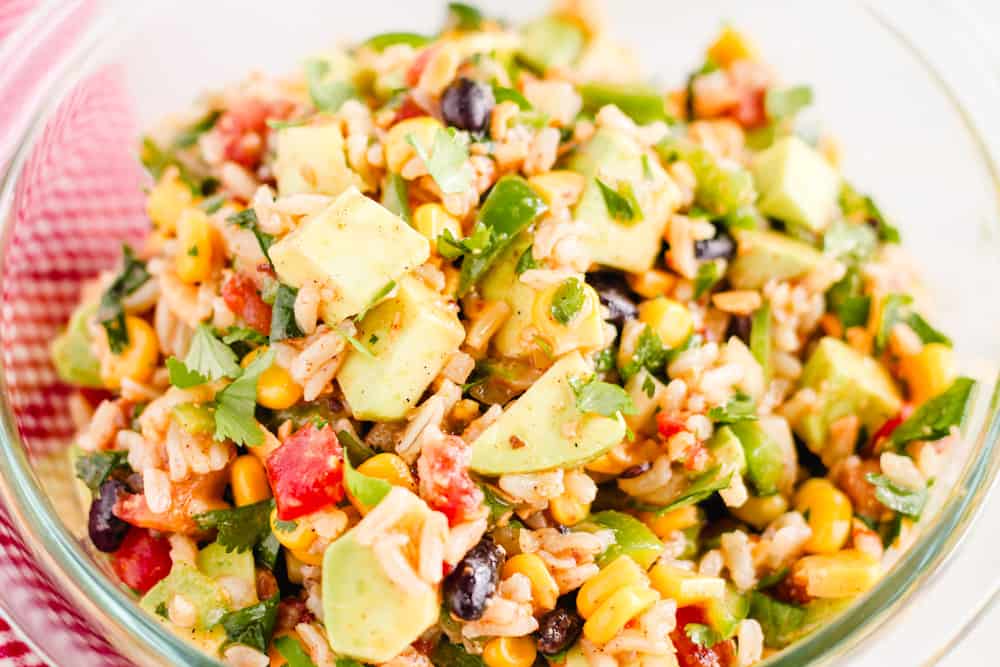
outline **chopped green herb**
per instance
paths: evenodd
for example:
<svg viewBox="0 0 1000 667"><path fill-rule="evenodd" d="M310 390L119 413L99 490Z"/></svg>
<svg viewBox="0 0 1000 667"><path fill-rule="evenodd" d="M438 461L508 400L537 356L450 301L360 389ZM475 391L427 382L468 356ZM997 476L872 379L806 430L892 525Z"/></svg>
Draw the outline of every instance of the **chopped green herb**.
<svg viewBox="0 0 1000 667"><path fill-rule="evenodd" d="M755 591L751 593L749 616L759 622L764 635L766 645L770 647L782 647L791 642L806 622L807 611L802 607L781 602L761 593Z"/></svg>
<svg viewBox="0 0 1000 667"><path fill-rule="evenodd" d="M316 59L305 62L305 74L311 100L317 110L333 113L339 110L343 103L357 95L357 91L353 84L348 81L329 81L331 67L329 61Z"/></svg>
<svg viewBox="0 0 1000 667"><path fill-rule="evenodd" d="M424 35L408 32L389 32L376 35L363 42L362 46L370 48L376 51L382 51L391 46L405 44L417 48L421 47L432 41L432 38Z"/></svg>
<svg viewBox="0 0 1000 667"><path fill-rule="evenodd" d="M885 506L899 513L918 520L928 498L928 488L921 489L916 491L900 487L895 484L884 475L880 474L868 473L865 478L876 488L876 498Z"/></svg>
<svg viewBox="0 0 1000 667"><path fill-rule="evenodd" d="M199 527L204 530L217 529L217 541L229 552L243 552L248 551L271 534L270 515L275 503L271 498L253 504L227 509L214 510L199 514L194 517Z"/></svg>
<svg viewBox="0 0 1000 667"><path fill-rule="evenodd" d="M334 328L333 331L352 347L357 352L368 359L374 359L375 355L365 344L353 337L348 335L344 332L337 328Z"/></svg>
<svg viewBox="0 0 1000 667"><path fill-rule="evenodd" d="M515 503L503 496L502 492L487 484L480 484L479 486L483 493L484 499L484 504L489 510L488 520L490 526L495 526L502 518L511 514L513 510Z"/></svg>
<svg viewBox="0 0 1000 667"><path fill-rule="evenodd" d="M272 365L275 354L274 350L269 350L265 353L257 356L236 380L216 394L215 419L215 440L232 439L237 445L256 446L263 442L264 435L255 418L257 383L260 375Z"/></svg>
<svg viewBox="0 0 1000 667"><path fill-rule="evenodd" d="M277 288L273 305L269 339L271 343L302 337L304 333L299 327L295 317L294 306L298 290L281 282Z"/></svg>
<svg viewBox="0 0 1000 667"><path fill-rule="evenodd" d="M220 650L234 644L239 644L248 646L266 654L277 619L279 595L275 593L273 597L250 606L224 614L218 622L224 629L227 637Z"/></svg>
<svg viewBox="0 0 1000 667"><path fill-rule="evenodd" d="M652 376L651 375L647 375L644 380L642 385L642 389L648 398L653 398L654 394L655 394L656 386Z"/></svg>
<svg viewBox="0 0 1000 667"><path fill-rule="evenodd" d="M446 229L436 239L438 253L447 259L454 260L463 256L480 254L487 249L492 241L492 237L490 229L484 226L477 225L470 236L460 240L456 238L450 230Z"/></svg>
<svg viewBox="0 0 1000 667"><path fill-rule="evenodd" d="M823 249L824 253L852 265L866 262L874 253L878 244L878 239L875 230L867 224L851 222L844 220L836 220L826 231L823 236Z"/></svg>
<svg viewBox="0 0 1000 667"><path fill-rule="evenodd" d="M211 215L218 211L226 203L226 196L223 194L218 194L208 198L201 202L200 207L206 214Z"/></svg>
<svg viewBox="0 0 1000 667"><path fill-rule="evenodd" d="M97 312L97 318L106 331L110 349L115 354L119 354L130 344L122 300L140 288L151 277L144 262L138 260L130 246L125 243L122 248L123 262L122 270L102 295Z"/></svg>
<svg viewBox="0 0 1000 667"><path fill-rule="evenodd" d="M695 623L689 623L684 626L684 634L695 644L707 648L711 647L723 640L723 637L717 632L707 625Z"/></svg>
<svg viewBox="0 0 1000 667"><path fill-rule="evenodd" d="M553 295L550 307L550 313L555 320L561 324L566 325L575 318L583 306L586 296L582 282L576 278L569 278L559 285Z"/></svg>
<svg viewBox="0 0 1000 667"><path fill-rule="evenodd" d="M852 268L846 272L844 276L827 291L826 298L828 309L836 315L845 329L857 326L865 326L868 321L870 312L871 298L863 294L864 284L858 269Z"/></svg>
<svg viewBox="0 0 1000 667"><path fill-rule="evenodd" d="M154 610L157 615L163 618L168 618L168 610L166 602L160 602L155 608Z"/></svg>
<svg viewBox="0 0 1000 667"><path fill-rule="evenodd" d="M787 566L768 574L761 578L757 584L754 590L766 590L782 582L788 574L790 570Z"/></svg>
<svg viewBox="0 0 1000 667"><path fill-rule="evenodd" d="M237 378L242 372L236 356L230 347L218 339L210 326L202 323L197 328L191 342L188 353L183 363L171 356L167 361L171 384L180 388L187 388L226 377Z"/></svg>
<svg viewBox="0 0 1000 667"><path fill-rule="evenodd" d="M900 235L899 230L887 221L873 199L869 196L858 193L850 184L845 181L842 186L839 198L840 207L846 217L859 221L864 221L874 226L880 241L887 243L900 243Z"/></svg>
<svg viewBox="0 0 1000 667"><path fill-rule="evenodd" d="M483 14L477 7L461 2L449 2L447 6L449 20L449 24L456 29L463 31L472 31L479 30L483 22Z"/></svg>
<svg viewBox="0 0 1000 667"><path fill-rule="evenodd" d="M174 138L173 143L173 148L182 149L193 146L201 135L212 129L215 125L222 112L218 110L212 110L192 125L178 133Z"/></svg>
<svg viewBox="0 0 1000 667"><path fill-rule="evenodd" d="M359 465L376 454L374 450L366 444L359 440L349 432L345 430L342 430L337 433L338 440L345 451L345 456L349 457L354 463L354 465Z"/></svg>
<svg viewBox="0 0 1000 667"><path fill-rule="evenodd" d="M116 469L121 469L125 470L129 469L127 461L127 451L99 451L81 455L75 462L75 468L76 476L96 495L100 487Z"/></svg>
<svg viewBox="0 0 1000 667"><path fill-rule="evenodd" d="M269 253L269 248L275 241L274 236L262 231L260 228L258 219L255 210L251 208L247 208L226 218L226 221L242 228L250 230L254 235L264 256L273 268L273 263L270 258Z"/></svg>
<svg viewBox="0 0 1000 667"><path fill-rule="evenodd" d="M533 109L531 103L518 91L514 89L502 87L494 85L493 89L496 105L506 101L511 101L518 105L522 111L529 111Z"/></svg>
<svg viewBox="0 0 1000 667"><path fill-rule="evenodd" d="M723 278L724 272L722 263L718 260L712 260L701 263L698 268L694 283L694 289L693 298L696 300L709 291Z"/></svg>
<svg viewBox="0 0 1000 667"><path fill-rule="evenodd" d="M606 373L611 371L615 366L615 351L613 347L608 347L596 354L594 357L595 370L599 373Z"/></svg>
<svg viewBox="0 0 1000 667"><path fill-rule="evenodd" d="M676 509L701 502L716 492L729 487L733 472L723 475L721 466L715 466L694 478L683 492L666 506L653 508L657 516L661 516Z"/></svg>
<svg viewBox="0 0 1000 667"><path fill-rule="evenodd" d="M655 375L661 371L666 364L669 350L662 343L658 335L648 324L640 334L632 358L624 367L620 368L620 373L623 381L627 381L643 368Z"/></svg>
<svg viewBox="0 0 1000 667"><path fill-rule="evenodd" d="M287 661L287 667L317 667L303 648L300 642L291 635L284 635L274 639L274 645L278 652Z"/></svg>
<svg viewBox="0 0 1000 667"><path fill-rule="evenodd" d="M960 426L968 409L975 384L975 380L965 377L958 377L947 390L925 402L907 419L894 430L891 437L892 444L898 449L912 441L919 440L931 441L940 439L950 434L951 430Z"/></svg>
<svg viewBox="0 0 1000 667"><path fill-rule="evenodd" d="M245 342L255 346L259 346L267 344L268 338L256 330L245 327L234 326L228 328L222 337L222 342L228 345L240 342Z"/></svg>
<svg viewBox="0 0 1000 667"><path fill-rule="evenodd" d="M377 291L370 301L355 317L354 320L360 322L369 311L390 295L397 285L396 281L390 280Z"/></svg>
<svg viewBox="0 0 1000 667"><path fill-rule="evenodd" d="M406 139L418 154L428 171L443 193L452 194L466 191L471 186L472 171L468 161L469 155L466 137L453 128L443 129L439 128L436 133L430 155L426 151L413 134L407 135Z"/></svg>
<svg viewBox="0 0 1000 667"><path fill-rule="evenodd" d="M461 645L450 643L446 638L442 638L434 649L430 657L432 664L441 667L486 667L485 663L480 656L474 655L467 652Z"/></svg>
<svg viewBox="0 0 1000 667"><path fill-rule="evenodd" d="M534 259L533 252L533 244L527 247L518 260L515 267L515 274L518 276L529 270L538 268L542 265Z"/></svg>
<svg viewBox="0 0 1000 667"><path fill-rule="evenodd" d="M601 192L609 217L620 223L632 223L642 219L642 212L634 193L631 183L627 181L619 181L617 190L612 188L599 179L595 178Z"/></svg>
<svg viewBox="0 0 1000 667"><path fill-rule="evenodd" d="M812 103L813 99L812 89L808 86L796 86L787 88L769 88L765 94L765 111L770 120L780 120L793 116Z"/></svg>
<svg viewBox="0 0 1000 667"><path fill-rule="evenodd" d="M631 415L637 413L637 409L628 393L621 386L597 380L596 375L585 379L577 378L570 378L569 383L576 399L576 406L579 411L585 414L597 414L607 417L613 417L618 414Z"/></svg>
<svg viewBox="0 0 1000 667"><path fill-rule="evenodd" d="M709 410L708 415L711 420L718 424L730 424L742 421L751 421L757 419L756 408L756 404L751 396L737 392L725 405L713 407Z"/></svg>
<svg viewBox="0 0 1000 667"><path fill-rule="evenodd" d="M382 193L382 205L408 223L412 223L412 215L409 202L408 186L405 180L400 174L391 172L387 174Z"/></svg>
<svg viewBox="0 0 1000 667"><path fill-rule="evenodd" d="M260 567L273 571L277 564L277 560L282 546L272 532L255 545L253 550L255 561Z"/></svg>
<svg viewBox="0 0 1000 667"><path fill-rule="evenodd" d="M921 339L922 343L940 343L951 346L951 342L949 338L934 328L912 309L913 299L909 295L901 294L890 294L885 298L881 310L881 317L875 340L875 349L878 354L886 349L891 333L896 324L901 323L907 324Z"/></svg>

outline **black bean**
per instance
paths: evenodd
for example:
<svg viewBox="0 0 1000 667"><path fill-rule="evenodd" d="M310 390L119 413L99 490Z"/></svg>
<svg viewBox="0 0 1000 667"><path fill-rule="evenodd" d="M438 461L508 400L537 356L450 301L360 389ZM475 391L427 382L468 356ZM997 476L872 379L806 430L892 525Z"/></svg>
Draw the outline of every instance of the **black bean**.
<svg viewBox="0 0 1000 667"><path fill-rule="evenodd" d="M733 336L737 337L745 343L749 344L751 327L751 316L735 315L730 319L726 334L727 339Z"/></svg>
<svg viewBox="0 0 1000 667"><path fill-rule="evenodd" d="M584 621L575 611L562 607L558 607L547 613L540 619L538 633L537 645L539 652L549 655L556 654L568 647L577 639L584 625Z"/></svg>
<svg viewBox="0 0 1000 667"><path fill-rule="evenodd" d="M611 312L608 321L620 327L626 321L637 317L637 306L632 292L621 274L605 272L587 274L587 281L597 292L603 305Z"/></svg>
<svg viewBox="0 0 1000 667"><path fill-rule="evenodd" d="M695 257L700 260L707 260L721 258L729 260L735 256L736 246L732 237L727 234L720 233L712 239L699 240L695 242Z"/></svg>
<svg viewBox="0 0 1000 667"><path fill-rule="evenodd" d="M91 540L97 549L103 552L112 552L117 550L128 532L130 525L113 514L113 509L121 494L128 494L127 486L121 481L112 478L105 481L99 489L99 496L92 501L88 519L88 532Z"/></svg>
<svg viewBox="0 0 1000 667"><path fill-rule="evenodd" d="M449 609L456 617L467 621L480 619L485 611L488 600L494 593L499 582L499 571L505 557L504 549L495 543L490 537L486 536L471 550L465 556L445 579L443 587L444 599Z"/></svg>
<svg viewBox="0 0 1000 667"><path fill-rule="evenodd" d="M487 128L495 101L492 88L484 84L462 77L451 83L441 96L441 110L443 118L448 125L474 133L482 133Z"/></svg>

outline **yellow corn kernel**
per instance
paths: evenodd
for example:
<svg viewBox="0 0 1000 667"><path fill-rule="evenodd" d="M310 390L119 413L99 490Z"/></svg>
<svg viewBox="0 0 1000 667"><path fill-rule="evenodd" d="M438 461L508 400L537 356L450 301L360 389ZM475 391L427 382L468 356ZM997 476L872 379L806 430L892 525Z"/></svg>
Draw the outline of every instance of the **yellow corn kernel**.
<svg viewBox="0 0 1000 667"><path fill-rule="evenodd" d="M639 274L627 274L626 279L631 289L643 297L649 299L653 299L661 296L674 287L676 280L672 275L664 271L656 269L652 269Z"/></svg>
<svg viewBox="0 0 1000 667"><path fill-rule="evenodd" d="M804 546L805 551L815 554L825 554L837 552L846 542L849 535L853 513L850 499L827 479L821 478L813 478L806 481L798 490L795 497L795 509L808 517L807 521L812 531L812 536Z"/></svg>
<svg viewBox="0 0 1000 667"><path fill-rule="evenodd" d="M248 505L268 499L272 494L263 463L256 457L250 454L246 454L235 458L230 470L230 481L232 488L233 496L237 506Z"/></svg>
<svg viewBox="0 0 1000 667"><path fill-rule="evenodd" d="M384 151L387 167L391 172L399 173L404 165L416 155L413 147L407 140L408 135L412 134L415 140L429 154L433 145L435 135L438 129L443 129L443 125L437 120L428 116L422 116L404 120L393 126L387 134L384 144Z"/></svg>
<svg viewBox="0 0 1000 667"><path fill-rule="evenodd" d="M569 207L575 204L581 196L586 183L584 176L575 172L567 170L555 170L530 177L528 182L543 198L552 207L558 206Z"/></svg>
<svg viewBox="0 0 1000 667"><path fill-rule="evenodd" d="M155 226L165 235L172 235L175 231L178 219L183 211L192 205L193 198L190 188L181 181L176 169L168 169L150 192L146 201L146 211Z"/></svg>
<svg viewBox="0 0 1000 667"><path fill-rule="evenodd" d="M532 667L537 655L537 650L535 642L531 636L522 636L520 637L496 637L487 642L483 650L482 658L487 667Z"/></svg>
<svg viewBox="0 0 1000 667"><path fill-rule="evenodd" d="M721 599L725 592L725 580L719 577L705 576L664 563L660 561L649 573L652 586L665 598L674 599L679 606L683 606L701 603L716 599Z"/></svg>
<svg viewBox="0 0 1000 667"><path fill-rule="evenodd" d="M309 549L304 549L302 550L295 550L291 552L298 560L307 565L317 566L322 565L324 556L324 551L315 552Z"/></svg>
<svg viewBox="0 0 1000 667"><path fill-rule="evenodd" d="M641 303L638 308L640 320L650 326L659 336L664 345L671 348L680 346L689 336L693 329L693 318L689 310L677 301L663 297L659 297Z"/></svg>
<svg viewBox="0 0 1000 667"><path fill-rule="evenodd" d="M590 616L584 625L583 632L586 638L595 644L602 645L614 638L625 626L629 621L637 617L658 599L657 592L643 585L632 585L619 588Z"/></svg>
<svg viewBox="0 0 1000 667"><path fill-rule="evenodd" d="M298 402L302 396L302 388L296 383L287 369L276 364L272 364L269 368L265 369L258 378L257 389L257 402L261 405L270 409L279 410L289 408ZM267 351L267 346L261 346L248 353L241 361L241 366L245 368L256 358Z"/></svg>
<svg viewBox="0 0 1000 667"><path fill-rule="evenodd" d="M739 60L757 60L757 50L742 33L727 25L716 40L707 50L707 58L722 68L726 68L732 63Z"/></svg>
<svg viewBox="0 0 1000 667"><path fill-rule="evenodd" d="M159 343L153 327L145 320L139 317L130 315L125 318L128 343L119 353L109 353L102 356L101 371L101 380L108 389L119 389L122 379L127 378L140 383L146 382L152 375L156 368L159 357Z"/></svg>
<svg viewBox="0 0 1000 667"><path fill-rule="evenodd" d="M590 509L590 503L583 503L568 495L563 495L550 500L549 505L549 510L553 518L560 524L564 526L572 526L578 523L588 516Z"/></svg>
<svg viewBox="0 0 1000 667"><path fill-rule="evenodd" d="M689 528L698 524L700 520L699 511L696 505L689 505L658 516L654 513L644 512L639 515L640 520L648 526L657 537L664 538L676 531Z"/></svg>
<svg viewBox="0 0 1000 667"><path fill-rule="evenodd" d="M573 350L589 351L598 349L604 345L604 322L601 316L599 297L594 289L581 281L579 286L583 291L583 301L578 311L572 314L565 324L556 319L552 314L553 303L565 283L555 284L538 293L535 298L532 310L532 322L537 329L540 336L550 344L553 356L559 357Z"/></svg>
<svg viewBox="0 0 1000 667"><path fill-rule="evenodd" d="M540 557L532 553L521 553L510 558L505 562L502 573L503 580L517 573L525 576L531 581L532 600L536 611L547 611L555 608L559 592L558 584Z"/></svg>
<svg viewBox="0 0 1000 667"><path fill-rule="evenodd" d="M900 374L907 384L913 403L918 405L942 392L950 386L956 375L951 347L941 343L929 343L924 345L919 353L905 357L900 361Z"/></svg>
<svg viewBox="0 0 1000 667"><path fill-rule="evenodd" d="M588 618L617 590L630 585L646 585L647 577L641 568L629 556L621 555L597 574L587 580L579 590L577 597L577 609L583 618Z"/></svg>
<svg viewBox="0 0 1000 667"><path fill-rule="evenodd" d="M770 523L786 512L788 508L788 502L780 493L768 496L760 497L750 496L742 506L729 508L732 514L738 519L762 531Z"/></svg>
<svg viewBox="0 0 1000 667"><path fill-rule="evenodd" d="M612 447L607 453L585 465L587 471L611 475L619 475L629 468L654 459L660 453L658 444L656 440L644 438L637 438L631 441L627 440Z"/></svg>
<svg viewBox="0 0 1000 667"><path fill-rule="evenodd" d="M309 562L299 557L299 554L306 551L316 538L316 534L305 521L281 522L277 516L277 510L272 510L270 517L271 528L277 540L285 547L293 552L302 562Z"/></svg>
<svg viewBox="0 0 1000 667"><path fill-rule="evenodd" d="M367 476L383 480L393 485L405 488L413 492L417 491L415 482L408 466L398 455L390 453L380 453L362 463L357 471ZM348 498L352 505L364 516L371 508L363 504L348 491Z"/></svg>
<svg viewBox="0 0 1000 667"><path fill-rule="evenodd" d="M178 276L183 282L192 283L205 281L211 277L214 251L213 242L213 229L205 213L195 208L188 208L183 211L177 221L178 251L175 260L175 269Z"/></svg>
<svg viewBox="0 0 1000 667"><path fill-rule="evenodd" d="M879 579L881 572L879 562L867 554L857 550L849 549L830 554L809 555L800 559L794 564L790 576L797 582L803 582L808 595L818 598L841 598L857 595L871 588Z"/></svg>
<svg viewBox="0 0 1000 667"><path fill-rule="evenodd" d="M439 203L429 203L418 206L413 213L413 227L434 244L437 239L446 230L450 231L453 237L459 240L462 236L462 231L458 220L454 217Z"/></svg>

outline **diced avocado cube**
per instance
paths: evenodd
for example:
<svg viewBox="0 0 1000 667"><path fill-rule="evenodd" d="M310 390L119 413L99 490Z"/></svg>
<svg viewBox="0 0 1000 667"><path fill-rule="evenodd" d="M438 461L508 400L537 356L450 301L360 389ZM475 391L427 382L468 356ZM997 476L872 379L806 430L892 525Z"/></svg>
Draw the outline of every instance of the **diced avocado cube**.
<svg viewBox="0 0 1000 667"><path fill-rule="evenodd" d="M737 256L730 265L727 275L732 286L737 289L760 289L771 279L784 280L800 277L819 267L824 260L823 255L813 247L778 232L740 229L733 231L738 244Z"/></svg>
<svg viewBox="0 0 1000 667"><path fill-rule="evenodd" d="M338 656L349 657L365 663L383 663L398 655L431 626L437 622L440 611L439 595L434 587L427 586L425 593L404 592L386 573L371 545L359 543L355 536L364 526L363 522L339 538L328 547L324 556L322 577L324 622L331 648ZM398 488L397 492L404 501L400 523L421 525L431 511L421 499L407 491Z"/></svg>
<svg viewBox="0 0 1000 667"><path fill-rule="evenodd" d="M439 294L411 276L400 278L397 295L381 303L366 314L358 329L357 340L370 351L370 356L354 349L350 352L337 376L346 399L355 417L368 420L401 420L410 408L414 407L424 392L443 367L451 353L457 350L465 337L465 331L456 313Z"/></svg>
<svg viewBox="0 0 1000 667"><path fill-rule="evenodd" d="M743 446L740 440L728 425L717 429L707 444L709 450L718 465L722 466L724 470L734 471L741 475L745 474L747 469L747 460Z"/></svg>
<svg viewBox="0 0 1000 667"><path fill-rule="evenodd" d="M826 337L819 342L804 368L800 381L800 387L813 389L817 396L816 402L792 423L792 428L813 452L821 454L825 448L831 423L847 415L857 415L868 433L873 433L888 419L898 413L901 407L901 399L897 386L888 372L877 360L857 351L838 339Z"/></svg>
<svg viewBox="0 0 1000 667"><path fill-rule="evenodd" d="M176 562L168 575L147 592L140 600L140 606L150 613L163 619L162 610L168 608L175 595L182 595L197 611L197 619L194 627L198 630L209 630L228 610L227 596L220 584L191 565L183 562Z"/></svg>
<svg viewBox="0 0 1000 667"><path fill-rule="evenodd" d="M274 166L274 172L280 194L316 193L336 196L352 185L363 186L362 179L347 165L343 138L339 126L333 124L321 126L300 126L283 128L278 133L277 148Z"/></svg>
<svg viewBox="0 0 1000 667"><path fill-rule="evenodd" d="M545 656L550 667L590 667L590 662L579 643L575 644L565 652L551 656Z"/></svg>
<svg viewBox="0 0 1000 667"><path fill-rule="evenodd" d="M334 324L365 309L385 286L426 261L430 253L429 242L397 216L364 195L356 187L349 187L324 210L303 220L298 228L270 247L269 254L281 281L297 288L313 281L333 294L331 300L321 302L321 312L327 323Z"/></svg>
<svg viewBox="0 0 1000 667"><path fill-rule="evenodd" d="M534 472L548 469L576 467L600 455L625 437L626 425L620 414L613 418L581 413L576 405L575 397L569 382L572 378L585 378L593 373L593 367L578 353L574 352L560 359L550 368L488 428L473 442L470 469L485 475Z"/></svg>
<svg viewBox="0 0 1000 667"><path fill-rule="evenodd" d="M601 567L608 565L622 555L627 555L644 569L648 569L662 553L664 545L646 525L634 517L614 510L607 510L592 515L577 527L585 531L600 530L611 530L615 540L611 546L596 558L597 564Z"/></svg>
<svg viewBox="0 0 1000 667"><path fill-rule="evenodd" d="M197 558L197 568L204 574L213 579L217 580L223 577L232 577L247 583L254 596L254 603L256 603L256 584L255 567L253 553L249 550L241 552L235 551L227 551L225 547L216 541L207 545L199 551Z"/></svg>
<svg viewBox="0 0 1000 667"><path fill-rule="evenodd" d="M746 421L733 424L729 427L742 444L746 460L747 476L758 496L770 495L778 492L784 471L783 451L780 445L755 421Z"/></svg>
<svg viewBox="0 0 1000 667"><path fill-rule="evenodd" d="M88 322L95 312L98 305L88 302L78 307L73 313L66 330L52 342L51 353L53 363L60 378L66 382L76 385L99 388L104 386L100 374L100 362L92 350L92 338L89 331Z"/></svg>
<svg viewBox="0 0 1000 667"><path fill-rule="evenodd" d="M505 301L511 307L511 314L492 339L492 344L498 354L504 357L526 357L536 348L536 344L526 330L531 326L532 314L536 291L520 280L516 270L519 259L532 245L532 234L525 232L520 235L501 255L493 266L480 282L480 292L485 299Z"/></svg>
<svg viewBox="0 0 1000 667"><path fill-rule="evenodd" d="M641 148L634 139L619 131L604 128L597 131L591 139L569 157L568 168L582 174L587 180L585 189L573 213L576 220L584 221L590 228L586 240L592 258L596 263L639 274L651 268L661 248L663 233L671 212L677 204L677 190L655 158L645 158ZM609 187L615 188L624 181L631 186L641 210L641 219L622 221L614 219L609 212L598 178Z"/></svg>
<svg viewBox="0 0 1000 667"><path fill-rule="evenodd" d="M841 185L841 178L835 169L815 150L798 137L793 135L781 139L755 157L751 168L759 195L758 208L764 214L790 224L803 226L814 232L821 232L832 219Z"/></svg>
<svg viewBox="0 0 1000 667"><path fill-rule="evenodd" d="M627 426L635 433L649 435L655 428L655 422L653 418L659 408L659 399L666 386L644 368L642 368L626 382L624 388L629 395L636 409L636 413L625 416Z"/></svg>
<svg viewBox="0 0 1000 667"><path fill-rule="evenodd" d="M570 65L576 60L583 48L584 42L584 34L580 27L569 21L552 16L547 16L524 25L521 31L521 43L518 55L526 63L535 70L543 73L551 67L561 67Z"/></svg>
<svg viewBox="0 0 1000 667"><path fill-rule="evenodd" d="M798 468L798 457L795 442L788 422L782 415L761 415L756 422L760 428L780 450L780 454L783 465L783 472L777 485L780 492L787 495L791 494L797 480Z"/></svg>
<svg viewBox="0 0 1000 667"><path fill-rule="evenodd" d="M724 595L720 598L709 599L704 606L705 613L709 626L724 638L732 637L736 633L739 623L748 616L749 608L749 597L741 593L731 584L727 583Z"/></svg>

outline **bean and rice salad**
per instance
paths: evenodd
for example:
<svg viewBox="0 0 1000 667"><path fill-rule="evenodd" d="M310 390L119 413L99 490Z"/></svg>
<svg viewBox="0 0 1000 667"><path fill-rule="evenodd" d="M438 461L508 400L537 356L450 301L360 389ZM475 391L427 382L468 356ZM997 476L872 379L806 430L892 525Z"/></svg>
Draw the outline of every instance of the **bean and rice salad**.
<svg viewBox="0 0 1000 667"><path fill-rule="evenodd" d="M141 248L125 247L121 266L88 282L66 331L52 346L60 376L80 389L72 401L80 427L71 456L89 508L89 539L148 613L229 666L572 666L751 666L809 633L874 585L911 541L943 457L954 446L974 383L955 374L950 340L924 319L916 275L899 246L899 233L872 201L840 176L836 141L805 132L795 118L813 100L810 87L782 83L744 35L728 25L708 48L702 65L673 91L647 85L629 51L608 37L598 8L585 0L558 0L549 14L518 28L453 2L441 34L388 33L313 57L285 78L257 74L202 99L143 138L140 157L152 177L146 207L153 228Z"/></svg>

